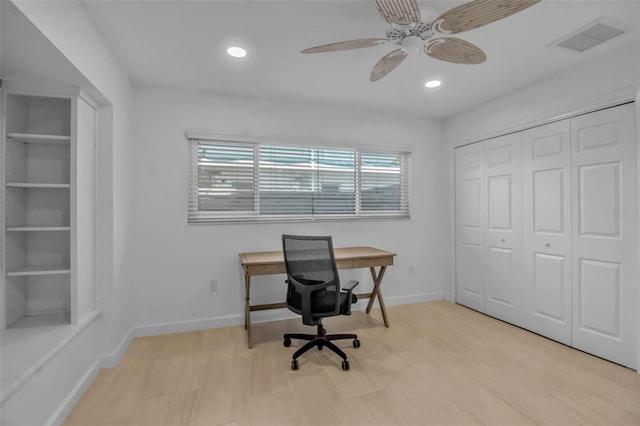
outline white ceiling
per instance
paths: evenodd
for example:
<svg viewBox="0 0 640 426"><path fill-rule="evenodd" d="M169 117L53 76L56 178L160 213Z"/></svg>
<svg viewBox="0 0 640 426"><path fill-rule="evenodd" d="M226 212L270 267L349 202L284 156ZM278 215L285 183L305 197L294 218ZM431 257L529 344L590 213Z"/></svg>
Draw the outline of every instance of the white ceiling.
<svg viewBox="0 0 640 426"><path fill-rule="evenodd" d="M50 42L12 3L0 0L1 16L0 26L1 32L1 43L0 47L1 69L2 76L13 81L36 81L66 87L80 86L86 89L92 87L89 82Z"/></svg>
<svg viewBox="0 0 640 426"><path fill-rule="evenodd" d="M587 61L595 61L613 49L629 49L630 54L638 55L639 0L613 1L545 0L520 13L458 36L481 47L487 55L487 61L480 65L460 65L443 62L414 52L393 72L378 82L370 82L368 76L377 59L398 47L392 44L357 50L302 55L299 50L321 44L367 37L384 37L386 25L376 10L373 0L314 0L152 1L112 1L91 0L83 2L91 18L135 83L175 88L417 115L443 117L466 109L560 71ZM545 46L601 17L625 29L627 33L581 54ZM438 15L464 1L418 1L431 8ZM243 45L249 52L247 59L235 60L226 55L225 48L232 44ZM442 80L443 86L429 92L423 86L424 82L435 78Z"/></svg>

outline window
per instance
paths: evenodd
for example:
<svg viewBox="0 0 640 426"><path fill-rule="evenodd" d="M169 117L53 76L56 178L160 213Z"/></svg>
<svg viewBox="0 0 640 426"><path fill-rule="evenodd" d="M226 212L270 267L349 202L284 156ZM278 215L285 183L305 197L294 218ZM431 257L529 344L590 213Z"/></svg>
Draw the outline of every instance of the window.
<svg viewBox="0 0 640 426"><path fill-rule="evenodd" d="M263 143L198 138L189 136L190 147L188 217L190 223L239 220L346 219L381 217L409 218L408 188L408 152L379 152L371 150Z"/></svg>

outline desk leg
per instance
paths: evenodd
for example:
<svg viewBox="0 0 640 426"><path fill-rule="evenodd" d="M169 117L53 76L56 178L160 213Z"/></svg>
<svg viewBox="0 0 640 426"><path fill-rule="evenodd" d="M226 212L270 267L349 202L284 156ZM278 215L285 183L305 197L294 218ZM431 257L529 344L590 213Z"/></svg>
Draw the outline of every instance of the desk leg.
<svg viewBox="0 0 640 426"><path fill-rule="evenodd" d="M374 287L369 300L366 310L367 313L369 313L377 296L378 299L384 323L387 328L390 326L387 314L382 295L380 288L383 277L386 270L386 266L382 266L377 274L374 267L370 267L370 271L373 279Z"/></svg>
<svg viewBox="0 0 640 426"><path fill-rule="evenodd" d="M247 343L249 348L253 347L252 346L251 337L251 328L250 305L250 282L251 276L247 273L245 273L245 321L244 325L247 332Z"/></svg>

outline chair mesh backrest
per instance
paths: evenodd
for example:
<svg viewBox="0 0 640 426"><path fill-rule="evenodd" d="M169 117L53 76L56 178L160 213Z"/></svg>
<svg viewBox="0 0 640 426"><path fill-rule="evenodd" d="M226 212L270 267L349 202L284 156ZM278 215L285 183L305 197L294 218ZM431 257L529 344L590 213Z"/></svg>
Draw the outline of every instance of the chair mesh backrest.
<svg viewBox="0 0 640 426"><path fill-rule="evenodd" d="M335 291L339 291L339 280L333 250L331 236L321 237L297 236L283 235L283 250L286 264L287 274L302 283L317 284L324 282L335 282L336 287Z"/></svg>

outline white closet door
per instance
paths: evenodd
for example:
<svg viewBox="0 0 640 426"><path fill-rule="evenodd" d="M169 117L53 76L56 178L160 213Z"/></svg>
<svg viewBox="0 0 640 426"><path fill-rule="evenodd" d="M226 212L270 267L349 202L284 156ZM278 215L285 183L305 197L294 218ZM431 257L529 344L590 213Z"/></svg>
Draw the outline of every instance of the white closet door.
<svg viewBox="0 0 640 426"><path fill-rule="evenodd" d="M521 147L522 133L517 133L492 139L484 142L484 178L486 199L484 268L485 274L485 310L487 314L514 324L521 325L522 299L522 251L523 247L522 230L522 197L521 174L522 170Z"/></svg>
<svg viewBox="0 0 640 426"><path fill-rule="evenodd" d="M483 202L484 198L482 181L483 143L477 143L455 149L456 197L456 301L461 304L484 313L484 284L483 261L483 229L484 215Z"/></svg>
<svg viewBox="0 0 640 426"><path fill-rule="evenodd" d="M573 254L572 258L574 282L573 295L573 346L582 350L630 367L636 368L636 313L638 280L637 249L637 225L638 217L635 174L635 151L633 105L624 105L571 119L572 149L572 174L574 183L573 200Z"/></svg>
<svg viewBox="0 0 640 426"><path fill-rule="evenodd" d="M566 344L571 345L571 237L570 130L569 121L565 120L528 130L523 133L523 197L524 251L523 265L524 271L524 321L528 329Z"/></svg>

